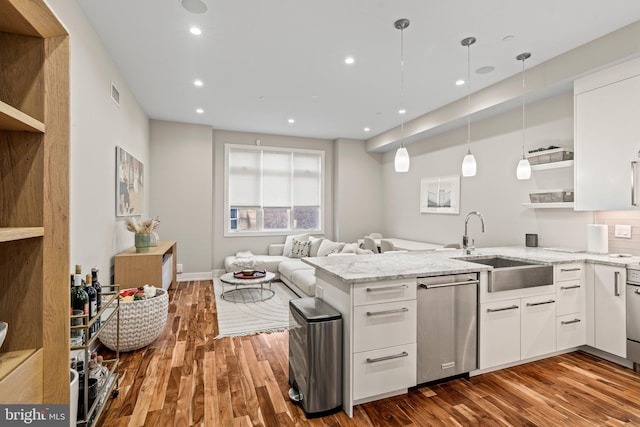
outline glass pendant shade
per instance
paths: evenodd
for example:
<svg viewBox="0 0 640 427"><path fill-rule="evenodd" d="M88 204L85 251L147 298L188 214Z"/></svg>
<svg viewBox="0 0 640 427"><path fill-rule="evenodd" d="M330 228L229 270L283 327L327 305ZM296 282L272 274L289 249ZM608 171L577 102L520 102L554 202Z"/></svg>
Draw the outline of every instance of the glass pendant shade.
<svg viewBox="0 0 640 427"><path fill-rule="evenodd" d="M526 180L530 178L531 176L531 167L529 162L528 159L524 158L519 161L519 162L517 166L517 179L520 180Z"/></svg>
<svg viewBox="0 0 640 427"><path fill-rule="evenodd" d="M406 148L402 146L397 149L394 162L395 168L395 172L408 172L410 165L410 160L408 152Z"/></svg>
<svg viewBox="0 0 640 427"><path fill-rule="evenodd" d="M477 169L477 164L474 155L470 153L466 154L463 160L461 169L463 177L471 177L476 175Z"/></svg>

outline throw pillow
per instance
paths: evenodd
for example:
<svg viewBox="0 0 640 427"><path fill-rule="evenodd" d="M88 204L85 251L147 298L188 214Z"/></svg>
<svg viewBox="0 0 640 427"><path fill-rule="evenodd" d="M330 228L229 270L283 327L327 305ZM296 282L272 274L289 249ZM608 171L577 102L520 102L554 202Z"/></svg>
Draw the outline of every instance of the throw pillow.
<svg viewBox="0 0 640 427"><path fill-rule="evenodd" d="M349 244L345 244L341 251L341 253L353 253L355 254L358 248L358 244L356 243L351 243Z"/></svg>
<svg viewBox="0 0 640 427"><path fill-rule="evenodd" d="M307 241L309 238L309 234L301 234L299 235L293 235L287 236L285 242L282 255L284 256L288 256L292 249L293 245L293 239L299 240L302 241Z"/></svg>
<svg viewBox="0 0 640 427"><path fill-rule="evenodd" d="M297 258L308 257L311 245L311 241L305 241L293 239L293 244L292 249L288 256L292 258Z"/></svg>
<svg viewBox="0 0 640 427"><path fill-rule="evenodd" d="M311 242L311 246L309 255L310 257L314 257L318 256L318 250L321 244L324 239L322 238L318 238L311 236L310 235L309 240Z"/></svg>
<svg viewBox="0 0 640 427"><path fill-rule="evenodd" d="M356 251L356 254L360 255L373 254L375 253L372 251L371 250L358 248Z"/></svg>
<svg viewBox="0 0 640 427"><path fill-rule="evenodd" d="M334 242L327 239L323 239L318 250L317 256L326 256L331 253L339 253L344 246L344 242Z"/></svg>

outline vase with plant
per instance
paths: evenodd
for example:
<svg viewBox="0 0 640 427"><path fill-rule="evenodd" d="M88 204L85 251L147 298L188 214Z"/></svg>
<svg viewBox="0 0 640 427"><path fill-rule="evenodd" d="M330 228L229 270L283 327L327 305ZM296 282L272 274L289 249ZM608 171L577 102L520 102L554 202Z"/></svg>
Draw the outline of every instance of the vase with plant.
<svg viewBox="0 0 640 427"><path fill-rule="evenodd" d="M128 231L135 233L135 242L136 252L148 252L150 247L157 246L159 239L157 232L155 231L159 225L160 222L158 218L153 219L149 219L139 222L133 217L128 217L126 220Z"/></svg>

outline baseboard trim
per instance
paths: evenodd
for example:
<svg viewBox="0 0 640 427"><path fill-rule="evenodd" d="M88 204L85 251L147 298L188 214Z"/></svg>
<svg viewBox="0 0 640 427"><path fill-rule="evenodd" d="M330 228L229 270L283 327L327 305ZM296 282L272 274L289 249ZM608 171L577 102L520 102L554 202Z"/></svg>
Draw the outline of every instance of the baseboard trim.
<svg viewBox="0 0 640 427"><path fill-rule="evenodd" d="M213 277L219 277L227 272L226 271L225 269L224 269L215 269L212 271Z"/></svg>
<svg viewBox="0 0 640 427"><path fill-rule="evenodd" d="M178 282L196 281L201 280L212 280L214 276L212 271L206 272L183 273L175 275Z"/></svg>

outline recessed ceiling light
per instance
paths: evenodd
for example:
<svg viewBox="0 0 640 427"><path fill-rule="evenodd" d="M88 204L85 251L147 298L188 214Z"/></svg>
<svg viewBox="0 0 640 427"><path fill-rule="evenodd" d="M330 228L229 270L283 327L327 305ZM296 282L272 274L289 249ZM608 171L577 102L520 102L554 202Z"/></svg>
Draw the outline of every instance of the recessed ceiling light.
<svg viewBox="0 0 640 427"><path fill-rule="evenodd" d="M201 114L205 113L203 112L205 111L201 108L197 108L196 111L196 113Z"/></svg>
<svg viewBox="0 0 640 427"><path fill-rule="evenodd" d="M485 66L478 68L476 71L477 74L486 74L490 73L495 70L495 67L491 66Z"/></svg>
<svg viewBox="0 0 640 427"><path fill-rule="evenodd" d="M406 109L402 108L398 110L398 114L402 114L401 115L406 113Z"/></svg>
<svg viewBox="0 0 640 427"><path fill-rule="evenodd" d="M370 128L369 127L365 127L363 130L366 132L369 132L370 130Z"/></svg>
<svg viewBox="0 0 640 427"><path fill-rule="evenodd" d="M459 80L456 80L455 84L457 85L455 86L461 86L465 84L465 80L461 79L457 79Z"/></svg>
<svg viewBox="0 0 640 427"><path fill-rule="evenodd" d="M265 100L265 97L264 96L260 96L257 98L261 101Z"/></svg>
<svg viewBox="0 0 640 427"><path fill-rule="evenodd" d="M344 61L346 65L347 64L350 65L354 63L355 61L355 59L351 56L347 56L349 57L346 57Z"/></svg>
<svg viewBox="0 0 640 427"><path fill-rule="evenodd" d="M190 33L194 35L200 35L202 34L202 30L199 27L193 26L190 29Z"/></svg>
<svg viewBox="0 0 640 427"><path fill-rule="evenodd" d="M198 87L202 87L203 85L203 81L199 79L195 79L197 80L194 80L193 85L194 83L194 86Z"/></svg>
<svg viewBox="0 0 640 427"><path fill-rule="evenodd" d="M292 124L296 122L295 121L293 118L289 118L288 121L288 123Z"/></svg>
<svg viewBox="0 0 640 427"><path fill-rule="evenodd" d="M207 5L201 0L182 0L181 3L184 9L192 13L197 14L201 14L207 12Z"/></svg>

